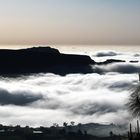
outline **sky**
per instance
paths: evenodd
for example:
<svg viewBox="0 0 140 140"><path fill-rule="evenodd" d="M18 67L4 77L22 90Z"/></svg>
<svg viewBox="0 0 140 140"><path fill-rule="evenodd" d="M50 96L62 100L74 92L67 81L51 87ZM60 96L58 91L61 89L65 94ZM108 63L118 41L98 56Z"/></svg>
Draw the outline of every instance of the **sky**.
<svg viewBox="0 0 140 140"><path fill-rule="evenodd" d="M140 1L138 0L0 0L0 45L18 45L41 44L45 45L48 44L52 44L89 45L140 45Z"/></svg>

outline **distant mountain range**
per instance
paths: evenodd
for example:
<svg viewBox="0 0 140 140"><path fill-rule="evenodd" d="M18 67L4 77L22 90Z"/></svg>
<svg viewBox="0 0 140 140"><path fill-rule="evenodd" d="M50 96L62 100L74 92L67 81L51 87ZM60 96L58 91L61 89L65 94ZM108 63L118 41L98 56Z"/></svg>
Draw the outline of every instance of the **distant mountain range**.
<svg viewBox="0 0 140 140"><path fill-rule="evenodd" d="M85 55L84 55L64 54L59 52L59 50L53 48L47 47L35 47L31 48L15 50L1 49L0 52L0 74L22 74L35 73L44 72L57 74L62 75L64 75L72 73L84 73L82 74L89 73L93 73L93 71L91 67L91 65L103 65L116 62L124 62L126 61L118 60L112 60L114 59L107 60L104 62L98 62L98 63L91 59L89 56Z"/></svg>

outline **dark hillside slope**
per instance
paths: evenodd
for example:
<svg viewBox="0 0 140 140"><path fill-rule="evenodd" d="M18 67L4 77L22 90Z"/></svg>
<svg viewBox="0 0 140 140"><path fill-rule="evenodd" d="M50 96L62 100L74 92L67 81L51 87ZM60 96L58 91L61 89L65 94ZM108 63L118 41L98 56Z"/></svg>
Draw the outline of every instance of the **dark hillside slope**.
<svg viewBox="0 0 140 140"><path fill-rule="evenodd" d="M0 74L17 74L30 73L45 72L49 72L57 74L64 75L70 73L91 73L92 71L89 65L96 63L88 56L84 55L80 55L64 54L60 53L57 49L55 49L48 47L39 47L35 48L36 47L33 48L17 50L0 50Z"/></svg>

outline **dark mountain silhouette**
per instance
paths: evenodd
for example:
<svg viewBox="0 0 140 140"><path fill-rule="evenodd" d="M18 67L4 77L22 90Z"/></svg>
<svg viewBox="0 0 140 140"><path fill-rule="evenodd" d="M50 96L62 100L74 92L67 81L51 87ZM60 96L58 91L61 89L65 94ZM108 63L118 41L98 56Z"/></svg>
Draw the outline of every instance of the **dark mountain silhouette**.
<svg viewBox="0 0 140 140"><path fill-rule="evenodd" d="M136 60L132 60L128 62L132 63L138 63L140 61Z"/></svg>
<svg viewBox="0 0 140 140"><path fill-rule="evenodd" d="M113 59L109 59L103 62L99 62L96 64L101 65L105 65L113 63L115 63L126 62L123 60L119 60Z"/></svg>
<svg viewBox="0 0 140 140"><path fill-rule="evenodd" d="M0 74L18 74L46 72L62 75L68 74L71 73L92 73L93 71L90 65L101 64L106 64L114 62L120 62L120 60L108 60L104 62L100 63L97 63L88 56L87 55L83 55L65 54L61 53L56 49L48 47L35 47L31 48L15 50L1 49L0 52Z"/></svg>

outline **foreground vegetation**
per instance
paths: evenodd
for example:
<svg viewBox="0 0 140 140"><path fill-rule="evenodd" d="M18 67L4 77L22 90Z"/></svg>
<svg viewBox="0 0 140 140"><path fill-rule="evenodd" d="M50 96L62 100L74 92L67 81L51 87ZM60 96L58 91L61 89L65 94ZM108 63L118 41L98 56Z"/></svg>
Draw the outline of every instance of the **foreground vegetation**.
<svg viewBox="0 0 140 140"><path fill-rule="evenodd" d="M6 126L0 125L0 139L3 140L123 140L128 139L127 136L118 136L114 134L112 133L114 132L110 132L108 137L99 137L88 134L88 132L86 131L82 131L79 129L77 130L79 131L75 132L69 129L66 128L71 127L73 126L63 126L65 127L54 126L47 128L49 127L43 127L33 128L26 126L27 127L15 126Z"/></svg>

